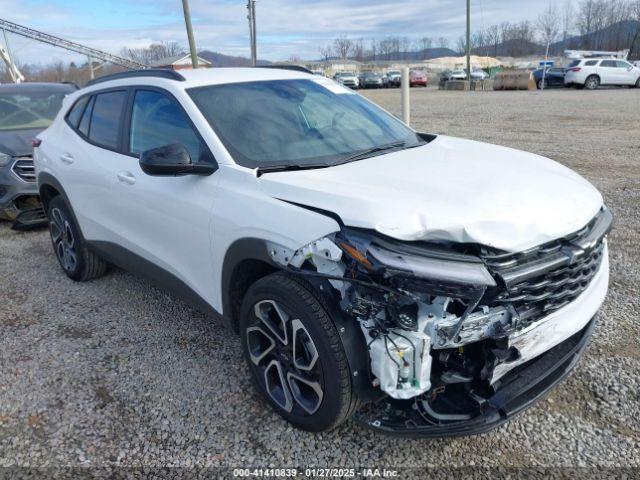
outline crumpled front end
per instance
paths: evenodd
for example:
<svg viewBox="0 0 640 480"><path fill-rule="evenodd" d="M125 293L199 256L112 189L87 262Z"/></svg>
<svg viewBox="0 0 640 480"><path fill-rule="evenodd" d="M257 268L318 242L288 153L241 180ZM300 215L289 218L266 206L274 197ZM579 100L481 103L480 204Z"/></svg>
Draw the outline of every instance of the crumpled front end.
<svg viewBox="0 0 640 480"><path fill-rule="evenodd" d="M365 368L353 373L365 376L359 394L369 402L358 415L359 422L388 433L413 436L436 436L478 433L498 425L542 396L569 372L586 345L608 286L608 266L606 237L612 218L609 210L604 209L580 231L558 240L515 254L496 251L475 244L429 244L421 242L401 242L371 231L346 228L292 253L274 245L269 248L273 261L314 282L332 302L338 304L340 315L357 325L360 333L356 341L364 345L368 357Z"/></svg>

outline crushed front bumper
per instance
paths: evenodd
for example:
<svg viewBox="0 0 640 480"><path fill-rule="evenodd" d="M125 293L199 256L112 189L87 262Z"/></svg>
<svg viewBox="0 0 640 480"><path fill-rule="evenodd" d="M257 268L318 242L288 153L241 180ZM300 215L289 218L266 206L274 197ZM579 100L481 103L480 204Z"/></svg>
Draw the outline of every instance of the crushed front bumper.
<svg viewBox="0 0 640 480"><path fill-rule="evenodd" d="M13 223L14 228L31 228L44 225L48 222L38 195L39 194L37 185L35 181L25 181L18 177L13 169L15 162L12 162L7 165L0 168L0 219L9 221Z"/></svg>
<svg viewBox="0 0 640 480"><path fill-rule="evenodd" d="M406 437L443 437L469 435L482 433L497 427L532 405L545 396L554 386L565 378L577 363L588 343L596 322L595 316L583 329L538 357L514 369L501 378L494 394L483 401L481 405L482 414L469 420L432 424L421 424L413 419L397 417L388 409L378 419L372 420L373 416L371 411L355 418L359 423L383 433Z"/></svg>

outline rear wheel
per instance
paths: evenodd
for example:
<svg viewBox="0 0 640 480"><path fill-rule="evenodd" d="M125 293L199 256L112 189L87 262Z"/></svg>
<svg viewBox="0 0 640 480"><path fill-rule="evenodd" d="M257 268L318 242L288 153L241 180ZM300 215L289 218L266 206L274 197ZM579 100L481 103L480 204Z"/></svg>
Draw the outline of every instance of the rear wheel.
<svg viewBox="0 0 640 480"><path fill-rule="evenodd" d="M281 273L276 273L257 281L248 291L243 301L240 323L241 339L245 356L258 390L278 414L298 428L311 431L321 431L331 429L349 418L356 408L357 400L351 386L350 372L343 346L335 327L325 310L309 288L301 282Z"/></svg>
<svg viewBox="0 0 640 480"><path fill-rule="evenodd" d="M68 207L62 197L56 196L50 201L48 213L50 234L55 254L66 275L76 281L87 281L105 275L108 266L106 262L90 251L79 233L79 229L75 223Z"/></svg>
<svg viewBox="0 0 640 480"><path fill-rule="evenodd" d="M591 75L585 80L584 87L589 90L593 90L597 89L600 84L600 80L597 76L593 75Z"/></svg>

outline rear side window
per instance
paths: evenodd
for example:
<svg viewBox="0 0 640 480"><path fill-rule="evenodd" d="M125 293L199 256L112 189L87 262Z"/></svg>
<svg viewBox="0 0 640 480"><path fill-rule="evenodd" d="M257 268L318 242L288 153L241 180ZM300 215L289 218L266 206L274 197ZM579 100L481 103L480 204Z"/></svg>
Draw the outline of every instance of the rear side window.
<svg viewBox="0 0 640 480"><path fill-rule="evenodd" d="M612 60L603 60L600 66L603 67L611 67L615 68L616 66L616 62Z"/></svg>
<svg viewBox="0 0 640 480"><path fill-rule="evenodd" d="M74 128L77 128L81 117L87 103L90 97L85 96L76 101L76 102L69 112L67 116L68 123Z"/></svg>
<svg viewBox="0 0 640 480"><path fill-rule="evenodd" d="M94 100L89 131L89 138L98 145L113 149L118 148L118 142L120 126L120 122L127 95L126 91L115 91L97 94Z"/></svg>
<svg viewBox="0 0 640 480"><path fill-rule="evenodd" d="M590 61L586 61L584 65L587 66L593 66L597 65L598 61L599 60L588 60Z"/></svg>
<svg viewBox="0 0 640 480"><path fill-rule="evenodd" d="M571 62L568 66L568 68L574 67L579 65L580 64L580 60L575 60Z"/></svg>
<svg viewBox="0 0 640 480"><path fill-rule="evenodd" d="M89 133L89 129L91 116L95 99L95 96L92 96L82 116L82 118L79 124L78 129L82 134L88 137Z"/></svg>

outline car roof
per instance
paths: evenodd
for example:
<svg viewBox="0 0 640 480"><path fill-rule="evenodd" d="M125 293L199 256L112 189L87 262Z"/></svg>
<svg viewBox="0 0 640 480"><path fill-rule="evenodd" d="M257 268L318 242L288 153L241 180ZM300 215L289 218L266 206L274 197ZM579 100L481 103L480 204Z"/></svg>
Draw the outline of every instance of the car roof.
<svg viewBox="0 0 640 480"><path fill-rule="evenodd" d="M65 93L72 92L78 89L76 85L69 83L59 83L37 82L23 82L25 83L13 84L0 84L0 92L7 93L32 92L61 92Z"/></svg>
<svg viewBox="0 0 640 480"><path fill-rule="evenodd" d="M187 69L178 71L166 70L158 74L158 70L154 70L134 72L129 72L125 75L116 75L112 78L97 79L92 83L83 88L82 92L134 85L162 86L172 90L183 90L211 85L274 80L317 79L315 75L299 71L273 68L202 68L198 69Z"/></svg>

